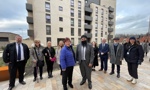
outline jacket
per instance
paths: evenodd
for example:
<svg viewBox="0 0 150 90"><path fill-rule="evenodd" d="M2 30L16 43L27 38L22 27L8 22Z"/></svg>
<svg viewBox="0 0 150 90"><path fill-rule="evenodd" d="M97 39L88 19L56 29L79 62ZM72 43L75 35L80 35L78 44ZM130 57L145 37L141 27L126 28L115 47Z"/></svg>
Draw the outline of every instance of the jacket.
<svg viewBox="0 0 150 90"><path fill-rule="evenodd" d="M102 57L103 56L104 58L104 56L108 58L109 46L109 45L105 43L104 49L103 47L102 49L102 44L99 45L99 56ZM101 55L101 53L102 52L105 54Z"/></svg>
<svg viewBox="0 0 150 90"><path fill-rule="evenodd" d="M44 48L42 52L45 57L46 60L49 60L50 55L52 59L55 55L55 49L52 47L48 48L47 46L46 48ZM49 49L49 53L48 51ZM46 55L45 56L45 54L46 54Z"/></svg>

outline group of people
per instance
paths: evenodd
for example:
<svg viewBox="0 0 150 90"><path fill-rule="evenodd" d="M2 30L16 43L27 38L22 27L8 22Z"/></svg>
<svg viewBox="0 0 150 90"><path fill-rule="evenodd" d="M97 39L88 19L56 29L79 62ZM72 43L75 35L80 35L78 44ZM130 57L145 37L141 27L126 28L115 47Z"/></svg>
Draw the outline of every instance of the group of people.
<svg viewBox="0 0 150 90"><path fill-rule="evenodd" d="M117 68L117 77L120 78L120 65L122 64L122 60L125 59L127 63L129 75L131 76L126 80L131 81L134 85L137 82L138 76L137 70L139 65L143 62L144 52L142 46L137 43L135 37L131 37L127 43L121 44L119 42L119 38L114 38L113 40L114 42L110 44L107 44L105 38L102 39L102 43L97 46L96 42L88 43L87 39L88 39L86 35L82 35L81 38L81 43L77 45L76 50L75 52L69 38L65 38L64 41L60 41L56 50L51 46L51 42L49 40L47 43L47 47L42 46L42 45L39 40L34 40L34 44L30 50L26 44L22 43L22 37L20 36L16 36L16 42L8 44L5 49L3 53L3 59L5 63L8 63L10 76L9 85L9 86L8 90L12 90L15 85L15 80L17 71L18 69L19 77L19 83L25 85L26 83L24 80L24 76L25 66L29 58L31 57L33 64L33 71L34 77L33 81L38 81L38 75L41 80L44 78L42 77L43 71L43 67L46 61L47 68L48 78L52 78L53 76L52 71L53 73L53 65L56 61L60 68L60 75L62 75L62 82L63 88L64 90L68 90L67 86L67 82L72 89L74 87L72 83L73 71L75 64L78 63L79 65L80 70L82 78L80 85L83 85L88 79L88 89L92 89L91 71L95 71L95 67L99 65L98 61L98 57L100 57L100 63L101 63L99 71L103 71L104 69L104 73L107 73L108 65L108 59L110 59L111 66L111 70L110 75L114 75L115 64ZM38 74L39 71L39 76Z"/></svg>

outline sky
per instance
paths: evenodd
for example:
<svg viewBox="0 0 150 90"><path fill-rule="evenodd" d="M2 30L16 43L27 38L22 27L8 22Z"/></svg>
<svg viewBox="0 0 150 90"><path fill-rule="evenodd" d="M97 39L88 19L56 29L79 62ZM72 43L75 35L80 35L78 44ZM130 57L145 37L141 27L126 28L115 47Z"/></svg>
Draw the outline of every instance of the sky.
<svg viewBox="0 0 150 90"><path fill-rule="evenodd" d="M150 0L117 0L116 9L116 29L115 33L118 34L143 34L148 32L148 24L150 16L150 4L149 6ZM28 1L24 0L6 0L2 2L2 0L0 0L0 32L10 32L14 33L19 34L25 38L29 37L28 36L27 33L28 25L26 21L27 12L26 10L25 3Z"/></svg>

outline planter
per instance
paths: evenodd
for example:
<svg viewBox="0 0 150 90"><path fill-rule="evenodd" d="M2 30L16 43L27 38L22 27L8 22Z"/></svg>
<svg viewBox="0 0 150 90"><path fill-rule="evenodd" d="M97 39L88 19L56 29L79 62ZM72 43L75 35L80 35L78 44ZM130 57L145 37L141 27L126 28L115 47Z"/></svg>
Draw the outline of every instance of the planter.
<svg viewBox="0 0 150 90"><path fill-rule="evenodd" d="M1 67L0 68L0 81L8 80L9 79L9 75L8 66L3 66Z"/></svg>

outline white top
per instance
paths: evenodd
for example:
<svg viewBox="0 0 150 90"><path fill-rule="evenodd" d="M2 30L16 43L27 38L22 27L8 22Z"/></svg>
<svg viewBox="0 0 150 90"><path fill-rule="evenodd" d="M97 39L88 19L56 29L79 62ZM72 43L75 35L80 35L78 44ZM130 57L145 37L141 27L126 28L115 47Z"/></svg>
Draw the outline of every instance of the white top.
<svg viewBox="0 0 150 90"><path fill-rule="evenodd" d="M83 47L81 48L82 54L82 60L86 60L85 55L86 47L81 46Z"/></svg>
<svg viewBox="0 0 150 90"><path fill-rule="evenodd" d="M24 52L23 48L22 43L20 43L21 53L21 60L17 60L17 63L19 61L23 61L25 59L24 56ZM17 55L18 57L18 43L16 43L16 47Z"/></svg>
<svg viewBox="0 0 150 90"><path fill-rule="evenodd" d="M61 48L58 49L57 47L56 52L56 60L57 64L60 64L60 56Z"/></svg>

